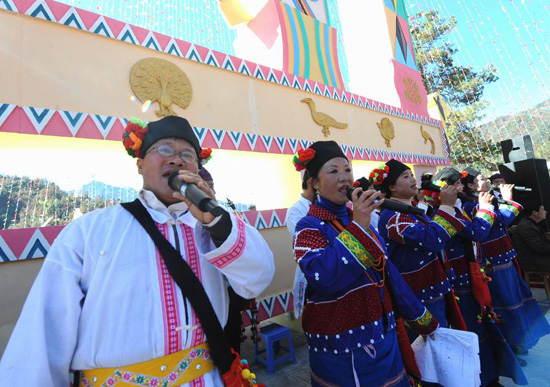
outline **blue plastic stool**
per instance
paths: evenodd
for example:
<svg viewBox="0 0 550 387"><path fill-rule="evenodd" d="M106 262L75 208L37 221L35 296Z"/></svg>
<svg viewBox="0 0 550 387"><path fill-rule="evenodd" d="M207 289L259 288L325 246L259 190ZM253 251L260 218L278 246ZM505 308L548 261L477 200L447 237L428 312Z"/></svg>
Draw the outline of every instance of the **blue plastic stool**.
<svg viewBox="0 0 550 387"><path fill-rule="evenodd" d="M260 329L258 335L265 344L266 348L260 351L258 347L258 342L255 343L255 350L254 359L256 364L259 362L267 366L268 374L272 374L276 365L288 360L292 360L295 365L296 361L291 338L290 330L286 327L273 323ZM274 354L279 352L282 349L289 353L276 359L275 359ZM280 339L288 338L288 348L283 347L280 343ZM266 357L265 359L259 355L266 352Z"/></svg>

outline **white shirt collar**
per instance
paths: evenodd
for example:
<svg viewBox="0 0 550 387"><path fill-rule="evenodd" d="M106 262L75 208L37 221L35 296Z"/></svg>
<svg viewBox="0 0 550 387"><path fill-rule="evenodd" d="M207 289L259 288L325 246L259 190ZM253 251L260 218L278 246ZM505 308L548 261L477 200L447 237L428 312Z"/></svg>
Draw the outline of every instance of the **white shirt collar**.
<svg viewBox="0 0 550 387"><path fill-rule="evenodd" d="M168 221L171 223L178 221L183 221L182 217L188 213L188 205L184 202L179 202L168 206L168 207L159 200L152 191L142 189L139 193L139 197L142 202L148 209L153 210L152 216L154 220L160 223L164 223Z"/></svg>

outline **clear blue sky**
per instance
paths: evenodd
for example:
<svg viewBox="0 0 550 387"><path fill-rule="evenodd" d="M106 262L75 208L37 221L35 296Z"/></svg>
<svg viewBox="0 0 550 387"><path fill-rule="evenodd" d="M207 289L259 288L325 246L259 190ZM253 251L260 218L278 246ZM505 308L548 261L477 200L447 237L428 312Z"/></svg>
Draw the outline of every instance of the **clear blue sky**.
<svg viewBox="0 0 550 387"><path fill-rule="evenodd" d="M456 56L457 63L479 69L492 62L498 69L499 80L486 88L485 96L490 105L486 112L485 121L501 116L524 110L550 98L550 0L405 0L409 17L420 10L435 9L443 16L449 17L455 15L457 22L457 28L448 38L459 51Z"/></svg>

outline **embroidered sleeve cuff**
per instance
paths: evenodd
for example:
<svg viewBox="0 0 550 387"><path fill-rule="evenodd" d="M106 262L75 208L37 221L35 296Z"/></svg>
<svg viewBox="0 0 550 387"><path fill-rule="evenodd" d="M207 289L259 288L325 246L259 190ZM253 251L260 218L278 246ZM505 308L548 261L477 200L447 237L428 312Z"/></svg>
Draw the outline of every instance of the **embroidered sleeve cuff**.
<svg viewBox="0 0 550 387"><path fill-rule="evenodd" d="M376 262L375 256L371 252L376 252L377 247L368 234L363 231L359 226L352 222L346 229L339 234L337 238L342 244L354 257L362 267L366 270ZM366 245L363 244L364 241Z"/></svg>
<svg viewBox="0 0 550 387"><path fill-rule="evenodd" d="M417 333L425 336L430 334L434 332L438 328L439 324L436 318L431 314L426 307L422 316L415 320L407 320L407 323L411 329L412 329Z"/></svg>
<svg viewBox="0 0 550 387"><path fill-rule="evenodd" d="M456 218L452 215L440 209L431 220L436 223L446 231L451 237L455 235L464 229L464 225Z"/></svg>
<svg viewBox="0 0 550 387"><path fill-rule="evenodd" d="M233 215L229 215L229 217L232 227L229 234L220 246L219 246L213 251L206 253L205 256L211 263L220 268L223 268L238 259L242 255L246 245L246 224L240 219Z"/></svg>
<svg viewBox="0 0 550 387"><path fill-rule="evenodd" d="M480 208L476 213L475 217L482 219L488 222L492 226L496 217L496 214L491 210L483 208L480 207Z"/></svg>
<svg viewBox="0 0 550 387"><path fill-rule="evenodd" d="M506 204L502 204L499 206L499 210L507 210L513 212L516 217L520 214L519 213L523 210L523 206L516 202L511 201L507 201L507 203Z"/></svg>

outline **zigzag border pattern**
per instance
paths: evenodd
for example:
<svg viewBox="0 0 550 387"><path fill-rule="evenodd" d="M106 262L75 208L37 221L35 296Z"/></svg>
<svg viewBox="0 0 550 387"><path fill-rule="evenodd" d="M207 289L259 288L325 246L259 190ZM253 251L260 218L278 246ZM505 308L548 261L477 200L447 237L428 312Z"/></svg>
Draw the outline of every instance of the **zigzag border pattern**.
<svg viewBox="0 0 550 387"><path fill-rule="evenodd" d="M259 322L264 321L268 319L293 310L293 296L291 290L280 294L257 301L257 307L258 311L257 320ZM242 316L243 325L246 327L251 325L250 315L248 311L243 311Z"/></svg>
<svg viewBox="0 0 550 387"><path fill-rule="evenodd" d="M442 127L440 121L389 105L314 81L245 60L214 50L129 24L75 7L70 6L51 0L0 0L0 9L4 9L33 17L39 18L128 43L145 47L157 51L184 58L208 65L246 75L283 86L295 88L342 102L398 117L415 121L429 125Z"/></svg>
<svg viewBox="0 0 550 387"><path fill-rule="evenodd" d="M36 134L120 141L128 119L88 113L83 113L0 103L0 131L30 134ZM311 141L274 136L261 135L218 129L199 127L193 127L201 146L221 149L280 154L294 154L297 150L306 148L310 145ZM448 153L448 146L443 128L441 130L446 157L383 150L346 145L342 145L342 149L348 158L357 160L380 161L386 161L393 158L402 162L436 166L445 166L450 164Z"/></svg>

